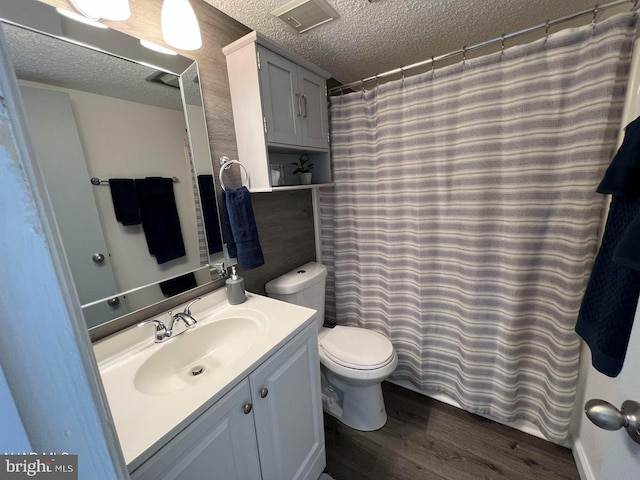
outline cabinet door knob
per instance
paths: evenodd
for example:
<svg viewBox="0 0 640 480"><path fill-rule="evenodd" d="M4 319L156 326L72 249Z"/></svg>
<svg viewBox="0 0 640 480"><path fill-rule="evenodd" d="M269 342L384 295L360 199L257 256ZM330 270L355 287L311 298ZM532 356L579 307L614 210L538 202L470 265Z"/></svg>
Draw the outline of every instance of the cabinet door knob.
<svg viewBox="0 0 640 480"><path fill-rule="evenodd" d="M114 297L108 300L107 299L107 304L112 307L114 307L118 305L120 301L119 298L120 297Z"/></svg>
<svg viewBox="0 0 640 480"><path fill-rule="evenodd" d="M243 406L243 410L244 414L249 414L252 410L252 405L251 403L247 403Z"/></svg>
<svg viewBox="0 0 640 480"><path fill-rule="evenodd" d="M100 253L95 253L94 255L93 253L92 260L96 263L102 263L105 259L105 258L104 254Z"/></svg>
<svg viewBox="0 0 640 480"><path fill-rule="evenodd" d="M263 387L264 388L261 388L259 393L260 393L261 398L266 398L269 392L267 388Z"/></svg>

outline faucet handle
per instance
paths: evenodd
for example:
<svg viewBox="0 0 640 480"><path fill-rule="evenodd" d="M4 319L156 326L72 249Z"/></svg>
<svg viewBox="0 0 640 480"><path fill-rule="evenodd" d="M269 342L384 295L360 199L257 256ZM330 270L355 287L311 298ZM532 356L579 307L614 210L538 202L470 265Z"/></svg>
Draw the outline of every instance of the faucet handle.
<svg viewBox="0 0 640 480"><path fill-rule="evenodd" d="M190 316L192 315L190 310L191 306L202 299L201 297L198 297L187 305L184 310L184 312L185 314Z"/></svg>
<svg viewBox="0 0 640 480"><path fill-rule="evenodd" d="M167 329L163 322L157 319L151 319L138 323L137 326L138 328L144 326L148 324L155 324L155 342L158 343L162 342L165 338L169 336Z"/></svg>

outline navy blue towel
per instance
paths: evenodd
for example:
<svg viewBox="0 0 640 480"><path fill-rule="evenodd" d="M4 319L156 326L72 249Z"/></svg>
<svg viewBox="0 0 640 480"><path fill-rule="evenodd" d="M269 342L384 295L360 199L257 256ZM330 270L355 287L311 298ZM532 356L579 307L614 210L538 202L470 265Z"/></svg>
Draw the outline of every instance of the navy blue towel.
<svg viewBox="0 0 640 480"><path fill-rule="evenodd" d="M135 184L143 228L149 251L155 257L159 265L186 255L173 188L173 180L169 178L148 177L144 179L136 179Z"/></svg>
<svg viewBox="0 0 640 480"><path fill-rule="evenodd" d="M597 189L598 193L617 195L636 196L640 195L640 116L625 127L625 134L623 142L607 170L603 179Z"/></svg>
<svg viewBox="0 0 640 480"><path fill-rule="evenodd" d="M222 227L223 239L227 246L227 251L230 258L237 258L237 250L234 238L231 229L231 225L227 208L227 202L225 193L223 191L222 198Z"/></svg>
<svg viewBox="0 0 640 480"><path fill-rule="evenodd" d="M627 125L623 142L596 191L600 193L613 195L601 247L596 258L584 297L575 329L591 349L593 367L602 373L611 377L617 376L623 367L640 291L640 256L637 249L640 244L640 117Z"/></svg>
<svg viewBox="0 0 640 480"><path fill-rule="evenodd" d="M217 204L215 194L214 180L212 175L197 175L204 223L208 246L208 252L210 254L222 251L222 237L221 239L217 210Z"/></svg>
<svg viewBox="0 0 640 480"><path fill-rule="evenodd" d="M194 273L189 273L158 283L163 294L167 297L171 297L197 287L197 282Z"/></svg>
<svg viewBox="0 0 640 480"><path fill-rule="evenodd" d="M611 377L617 376L621 371L626 353L635 312L640 292L640 272L619 264L613 261L613 254L622 235L640 208L640 198L628 199L624 197L615 196L612 201L602 243L595 262L583 300L575 330L589 346L592 356L592 365L600 372Z"/></svg>
<svg viewBox="0 0 640 480"><path fill-rule="evenodd" d="M139 225L141 221L136 193L135 185L133 179L125 179L116 178L108 180L115 214L116 219L125 226L135 225Z"/></svg>
<svg viewBox="0 0 640 480"><path fill-rule="evenodd" d="M617 263L636 270L640 270L640 213L637 213L634 218L624 232L614 252L613 260Z"/></svg>
<svg viewBox="0 0 640 480"><path fill-rule="evenodd" d="M225 208L227 212L230 229L237 252L237 257L239 265L245 270L250 270L258 267L264 264L264 259L258 236L258 233L250 197L250 193L246 187L242 187L238 189L231 189L227 188L224 193ZM229 255L232 256L230 250Z"/></svg>

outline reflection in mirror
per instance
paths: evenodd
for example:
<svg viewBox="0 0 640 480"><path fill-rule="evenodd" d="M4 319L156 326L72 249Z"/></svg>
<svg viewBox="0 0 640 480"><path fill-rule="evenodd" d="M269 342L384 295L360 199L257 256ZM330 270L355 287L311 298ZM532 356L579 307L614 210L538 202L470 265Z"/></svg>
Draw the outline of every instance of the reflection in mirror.
<svg viewBox="0 0 640 480"><path fill-rule="evenodd" d="M132 57L116 51L109 54L22 27L3 23L2 27L23 98L31 141L53 206L57 225L88 326L93 327L211 281L208 264L222 259L219 224L213 186L199 191L198 184L207 186L206 179L212 172L207 132L195 63L181 79L182 69L165 70L124 59ZM133 38L110 30L105 33L117 38L111 44L120 46ZM58 16L54 8L40 4L38 8L48 7L45 13ZM20 5L37 4L29 0L20 0ZM184 110L180 87L184 87ZM40 9L37 21L43 23ZM212 241L207 246L206 233Z"/></svg>
<svg viewBox="0 0 640 480"><path fill-rule="evenodd" d="M211 156L203 104L197 64L193 63L181 76L181 87L190 140L191 154L197 177L198 187L200 195L200 201L202 221L198 228L204 227L208 246L209 265L221 265L224 261L223 245L218 218L217 198L216 198L213 166L211 162Z"/></svg>

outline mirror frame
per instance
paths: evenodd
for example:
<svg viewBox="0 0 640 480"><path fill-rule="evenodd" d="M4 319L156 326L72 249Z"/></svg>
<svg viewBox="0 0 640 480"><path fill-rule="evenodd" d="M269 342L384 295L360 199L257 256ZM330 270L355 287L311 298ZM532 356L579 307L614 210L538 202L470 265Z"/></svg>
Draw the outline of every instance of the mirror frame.
<svg viewBox="0 0 640 480"><path fill-rule="evenodd" d="M4 0L0 14L0 24L8 24L90 49L118 58L178 76L182 85L182 74L197 62L181 55L167 55L153 51L141 45L139 38L108 28L98 28L72 20L59 13L55 7L36 0ZM90 339L94 342L147 318L159 314L191 299L223 286L227 275L223 265L222 272L218 269L220 265L213 266L208 263L212 277L211 281L193 289L134 311L89 329ZM187 129L189 129L189 121L186 110L184 92L181 87L181 96ZM209 138L209 155L211 159L210 135L207 127L207 134ZM226 260L225 246L222 255ZM123 293L129 293L138 289L134 289ZM211 169L215 172L212 162ZM202 98L201 82L200 93ZM149 287L145 285L139 288Z"/></svg>

